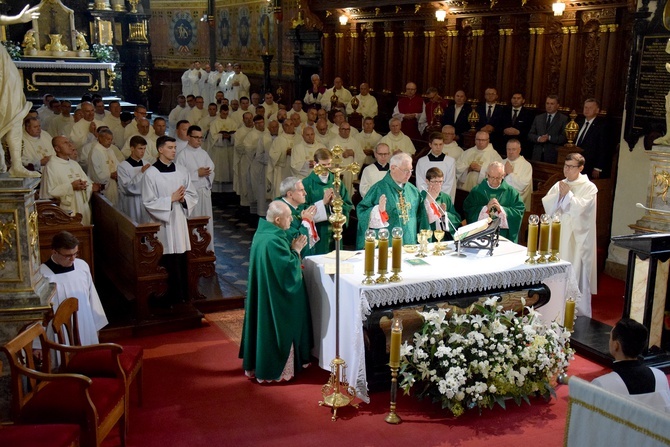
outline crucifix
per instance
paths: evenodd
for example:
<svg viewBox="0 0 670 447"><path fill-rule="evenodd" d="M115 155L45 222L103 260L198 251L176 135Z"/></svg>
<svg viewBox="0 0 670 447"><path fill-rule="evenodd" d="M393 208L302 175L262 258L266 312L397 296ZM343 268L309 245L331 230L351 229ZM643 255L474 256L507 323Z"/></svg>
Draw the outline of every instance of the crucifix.
<svg viewBox="0 0 670 447"><path fill-rule="evenodd" d="M410 218L408 213L411 208L411 204L404 199L403 192L399 190L399 200L397 206L400 211L399 216L402 220L403 224L407 224Z"/></svg>
<svg viewBox="0 0 670 447"><path fill-rule="evenodd" d="M336 357L331 362L331 374L328 382L322 388L323 400L319 402L319 406L327 406L332 408L333 412L331 420L335 421L337 417L337 408L351 405L357 408L357 404L352 403L356 396L355 388L350 386L346 378L346 362L339 355L339 298L340 292L339 288L340 268L340 243L342 236L342 228L347 219L342 213L343 200L340 195L341 175L345 172L351 172L354 176L359 172L360 166L356 163L341 167L343 150L338 144L331 149L332 157L331 166L327 168L317 164L314 168L314 172L318 175L323 175L330 172L334 175L334 195L332 207L333 211L328 219L332 226L336 249L335 298L336 320L335 325L336 337Z"/></svg>

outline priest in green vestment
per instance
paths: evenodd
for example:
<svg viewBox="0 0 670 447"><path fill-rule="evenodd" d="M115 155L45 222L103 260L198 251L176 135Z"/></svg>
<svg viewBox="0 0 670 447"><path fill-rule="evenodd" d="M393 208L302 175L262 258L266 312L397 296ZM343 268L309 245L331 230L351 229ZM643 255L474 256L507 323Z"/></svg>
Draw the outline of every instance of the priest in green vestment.
<svg viewBox="0 0 670 447"><path fill-rule="evenodd" d="M358 249L364 248L364 236L367 229L373 229L388 228L390 232L395 226L403 229L403 244L416 244L418 230L430 228L424 206L417 188L409 182L412 171L412 157L405 153L398 153L391 158L389 173L371 187L365 197L357 206L358 225L356 245Z"/></svg>
<svg viewBox="0 0 670 447"><path fill-rule="evenodd" d="M441 230L445 231L445 235L444 240L452 240L455 232L461 223L461 217L455 209L450 196L441 191L444 181L444 175L441 169L433 167L426 171L426 184L428 189L421 191L421 199L425 207L431 230Z"/></svg>
<svg viewBox="0 0 670 447"><path fill-rule="evenodd" d="M274 200L281 200L288 204L292 215L291 225L287 231L288 235L291 240L302 234L307 237L308 242L300 253L302 257L308 256L313 254L312 249L319 239L314 220L317 210L315 205L306 206L306 191L300 178L291 176L282 181L279 188L281 197Z"/></svg>
<svg viewBox="0 0 670 447"><path fill-rule="evenodd" d="M472 189L464 202L464 209L468 224L487 217L501 219L500 226L500 235L516 243L525 209L524 204L517 191L503 180L505 175L504 166L499 162L492 162L487 169L486 179Z"/></svg>
<svg viewBox="0 0 670 447"><path fill-rule="evenodd" d="M335 249L335 242L333 238L332 226L328 220L332 210L331 208L334 195L334 175L331 173L320 177L313 170L302 182L307 194L305 202L309 205L313 205L317 208L316 215L312 218L316 224L319 240L311 249L311 253L315 255L328 253ZM341 182L339 192L343 202L342 212L346 219L345 225L348 223L350 211L354 208L346 187ZM314 156L315 163L327 168L331 166L332 156L330 151L324 148L316 150Z"/></svg>
<svg viewBox="0 0 670 447"><path fill-rule="evenodd" d="M261 219L251 244L247 295L241 344L239 356L243 359L245 374L260 381L273 381L288 380L310 362L310 352L312 345L311 319L307 295L302 274L300 252L307 242L307 238L303 235L290 240L287 233L293 218L288 205L282 201L273 201L268 208L266 220Z"/></svg>

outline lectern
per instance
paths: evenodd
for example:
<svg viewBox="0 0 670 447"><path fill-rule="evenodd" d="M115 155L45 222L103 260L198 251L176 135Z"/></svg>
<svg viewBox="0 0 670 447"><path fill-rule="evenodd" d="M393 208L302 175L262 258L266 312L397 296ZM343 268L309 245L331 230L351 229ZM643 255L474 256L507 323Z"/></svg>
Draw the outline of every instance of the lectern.
<svg viewBox="0 0 670 447"><path fill-rule="evenodd" d="M612 241L615 245L629 250L624 301L623 317L632 318L643 324L649 330L649 339L648 350L644 357L644 363L649 366L659 367L667 372L670 368L670 314L670 300L667 300L668 284L668 270L670 255L670 233L646 233L613 237ZM611 365L612 358L609 354L609 333L613 327L584 316L579 316L576 321L571 344L582 354L604 364Z"/></svg>

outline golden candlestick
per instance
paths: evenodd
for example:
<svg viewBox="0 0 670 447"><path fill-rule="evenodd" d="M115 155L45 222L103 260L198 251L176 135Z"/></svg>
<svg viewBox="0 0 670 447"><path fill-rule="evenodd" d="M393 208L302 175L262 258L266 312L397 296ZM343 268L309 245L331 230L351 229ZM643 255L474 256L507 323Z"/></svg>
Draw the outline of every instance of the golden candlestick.
<svg viewBox="0 0 670 447"><path fill-rule="evenodd" d="M376 284L385 284L389 282L389 280L386 276L388 271L388 250L389 246L388 243L389 235L389 231L385 228L383 228L378 231L378 272L379 276L376 280Z"/></svg>
<svg viewBox="0 0 670 447"><path fill-rule="evenodd" d="M539 237L539 250L540 256L536 263L542 264L547 263L547 256L549 253L548 246L549 248L550 224L550 218L547 214L543 214L540 216Z"/></svg>
<svg viewBox="0 0 670 447"><path fill-rule="evenodd" d="M394 318L392 322L391 331L390 357L389 364L391 371L391 388L390 392L391 396L390 403L390 410L385 419L386 422L392 424L398 424L403 420L396 414L397 394L397 382L398 370L400 366L400 348L402 340L402 320L398 318Z"/></svg>
<svg viewBox="0 0 670 447"><path fill-rule="evenodd" d="M390 282L400 282L402 279L399 273L401 272L402 254L402 244L403 230L399 227L395 227L392 231L392 269L393 275L389 278Z"/></svg>
<svg viewBox="0 0 670 447"><path fill-rule="evenodd" d="M339 285L340 273L340 244L343 226L347 219L342 213L343 201L340 195L341 176L343 172L350 172L355 175L361 169L356 162L341 168L343 149L339 146L335 146L331 149L332 157L330 169L318 164L314 168L314 172L318 175L323 175L329 173L333 174L334 197L332 203L332 212L328 219L333 229L333 237L336 243L335 305L336 309L335 331L336 345L336 357L331 362L331 374L329 380L322 388L323 401L319 401L319 406L329 406L333 412L331 420L335 421L337 417L337 409L350 405L357 408L357 404L352 403L356 396L355 388L349 386L346 376L346 362L340 358L339 351L340 340L339 335L339 301L340 289Z"/></svg>
<svg viewBox="0 0 670 447"><path fill-rule="evenodd" d="M528 258L524 263L532 264L536 264L537 247L538 243L538 230L539 216L535 214L529 215L529 221L527 243L527 248Z"/></svg>
<svg viewBox="0 0 670 447"><path fill-rule="evenodd" d="M550 227L551 231L550 236L550 249L551 255L548 259L548 262L557 262L561 259L558 256L560 245L560 240L561 224L560 215L554 214L552 217L552 219Z"/></svg>
<svg viewBox="0 0 670 447"><path fill-rule="evenodd" d="M374 262L375 240L376 235L374 230L368 229L365 234L365 258L364 273L366 277L362 282L363 285L374 285L375 281L373 277L374 275Z"/></svg>
<svg viewBox="0 0 670 447"><path fill-rule="evenodd" d="M577 114L575 110L573 110L570 115L570 121L566 125L564 132L568 141L565 145L567 147L573 147L575 146L574 142L579 132L579 125L575 121Z"/></svg>

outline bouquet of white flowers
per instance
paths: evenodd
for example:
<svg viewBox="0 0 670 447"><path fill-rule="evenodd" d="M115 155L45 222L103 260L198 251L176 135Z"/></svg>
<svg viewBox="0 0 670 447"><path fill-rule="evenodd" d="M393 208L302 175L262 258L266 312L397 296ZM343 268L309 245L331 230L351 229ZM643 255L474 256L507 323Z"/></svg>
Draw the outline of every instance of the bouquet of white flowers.
<svg viewBox="0 0 670 447"><path fill-rule="evenodd" d="M481 305L475 304L462 313L455 313L448 309L434 309L427 312L419 312L425 321L420 332L415 333L413 344L404 343L401 348L401 387L407 395L414 386L419 398L429 397L451 411L457 417L470 408L492 408L496 403L505 408L505 400L512 399L518 404L523 400L530 404L529 396L540 395L548 400L555 395L553 384L558 375L564 373L574 352L569 346L570 332L553 322L548 326L538 319L539 315L533 308L527 307L525 315L518 315L512 310L503 311L502 306L497 305L498 297L491 297Z"/></svg>
<svg viewBox="0 0 670 447"><path fill-rule="evenodd" d="M5 48L10 56L11 60L21 60L22 51L21 46L17 43L13 41L2 41L1 43Z"/></svg>

